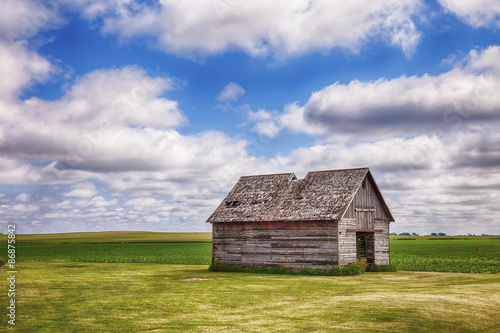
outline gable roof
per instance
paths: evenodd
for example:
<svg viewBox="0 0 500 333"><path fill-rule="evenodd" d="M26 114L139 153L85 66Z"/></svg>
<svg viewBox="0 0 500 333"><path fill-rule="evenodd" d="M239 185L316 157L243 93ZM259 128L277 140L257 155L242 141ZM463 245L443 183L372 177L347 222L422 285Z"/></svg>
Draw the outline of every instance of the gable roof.
<svg viewBox="0 0 500 333"><path fill-rule="evenodd" d="M208 218L207 222L247 222L270 221L300 221L323 220L336 220L342 216L354 197L363 180L367 176L372 183L385 211L392 221L394 220L378 189L368 168L351 169L309 172L304 179L299 179L292 173L251 176L242 176L233 188L212 215Z"/></svg>

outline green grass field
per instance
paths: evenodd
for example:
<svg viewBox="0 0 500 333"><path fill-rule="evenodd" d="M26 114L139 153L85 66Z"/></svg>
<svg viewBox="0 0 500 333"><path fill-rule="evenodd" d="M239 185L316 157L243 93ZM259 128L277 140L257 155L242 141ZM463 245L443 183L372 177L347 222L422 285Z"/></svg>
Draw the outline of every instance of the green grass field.
<svg viewBox="0 0 500 333"><path fill-rule="evenodd" d="M496 332L500 321L500 276L496 274L471 274L416 272L374 273L345 277L325 277L209 272L205 266L149 264L59 262L19 263L17 281L17 320L15 329L6 325L7 316L3 315L1 330L18 332L314 332ZM7 293L0 293L0 303L6 305ZM6 281L5 272L1 272L2 281Z"/></svg>
<svg viewBox="0 0 500 333"><path fill-rule="evenodd" d="M211 234L176 234L121 232L48 235L17 235L16 240L17 273L16 278L16 328L7 325L7 316L3 315L0 331L17 332L312 332L497 332L500 319L500 275L424 272L411 272L407 270L477 271L498 273L500 246L499 237L435 238L415 237L409 238L391 237L391 258L401 271L394 273L367 273L358 276L328 277L219 272L208 272L211 250ZM8 303L7 268L0 269L0 279L4 292L0 293L0 302L5 310ZM6 249L6 239L1 239L0 246Z"/></svg>

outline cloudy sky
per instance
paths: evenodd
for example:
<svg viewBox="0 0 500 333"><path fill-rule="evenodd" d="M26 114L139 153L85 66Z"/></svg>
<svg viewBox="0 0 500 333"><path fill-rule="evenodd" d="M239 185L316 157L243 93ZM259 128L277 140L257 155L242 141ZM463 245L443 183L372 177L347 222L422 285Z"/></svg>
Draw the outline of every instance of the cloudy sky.
<svg viewBox="0 0 500 333"><path fill-rule="evenodd" d="M18 223L18 233L37 233L116 230L174 231L210 231L205 221L241 175L291 172L302 178L309 171L369 166L397 222L390 226L394 232L466 234L500 234L500 3L496 0L390 0L382 1L278 0L271 1L216 0L164 1L108 0L3 0L0 15L0 225L6 233L8 223Z"/></svg>

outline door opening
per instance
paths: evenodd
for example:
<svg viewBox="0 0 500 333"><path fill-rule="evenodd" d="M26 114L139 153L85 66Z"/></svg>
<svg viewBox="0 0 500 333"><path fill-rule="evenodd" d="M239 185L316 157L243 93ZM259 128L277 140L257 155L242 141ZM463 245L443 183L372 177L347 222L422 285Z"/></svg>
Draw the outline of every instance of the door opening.
<svg viewBox="0 0 500 333"><path fill-rule="evenodd" d="M374 265L375 254L374 247L374 232L356 232L357 246L357 258L359 259L366 258L368 266Z"/></svg>

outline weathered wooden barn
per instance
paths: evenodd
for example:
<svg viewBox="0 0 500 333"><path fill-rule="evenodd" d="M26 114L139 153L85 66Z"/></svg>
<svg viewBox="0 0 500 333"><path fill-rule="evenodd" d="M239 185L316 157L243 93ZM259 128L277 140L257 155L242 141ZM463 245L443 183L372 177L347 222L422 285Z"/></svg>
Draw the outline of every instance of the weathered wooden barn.
<svg viewBox="0 0 500 333"><path fill-rule="evenodd" d="M207 221L212 223L213 237L212 263L236 265L248 267L269 267L281 265L298 271L304 267L324 269L345 265L359 258L366 258L369 264L385 265L390 263L389 238L389 224L394 220L368 167L340 170L309 172L304 179L299 179L292 173L251 176L242 176L233 188Z"/></svg>

